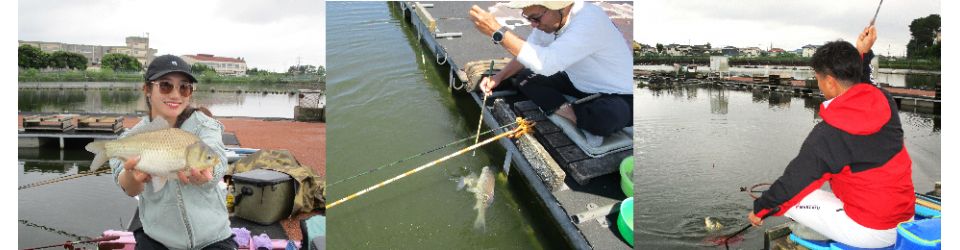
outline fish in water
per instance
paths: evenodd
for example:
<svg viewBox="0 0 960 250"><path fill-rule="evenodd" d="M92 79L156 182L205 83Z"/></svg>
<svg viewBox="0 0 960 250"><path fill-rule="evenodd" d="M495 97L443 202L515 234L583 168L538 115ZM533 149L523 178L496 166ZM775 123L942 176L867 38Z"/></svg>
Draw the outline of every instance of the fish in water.
<svg viewBox="0 0 960 250"><path fill-rule="evenodd" d="M94 170L98 169L111 158L119 158L125 160L135 156L141 156L135 169L151 175L151 183L155 192L162 189L169 178L177 178L177 172L190 168L200 170L212 168L220 163L220 156L211 148L205 144L195 135L177 128L171 128L163 118L155 118L153 121L129 131L127 136L121 139L105 141L95 141L86 145L85 149L95 155L91 166Z"/></svg>
<svg viewBox="0 0 960 250"><path fill-rule="evenodd" d="M724 226L720 223L718 219L710 217L705 217L704 220L705 226L705 230L708 232L717 232L723 229Z"/></svg>
<svg viewBox="0 0 960 250"><path fill-rule="evenodd" d="M493 173L488 166L483 167L479 176L475 174L470 174L469 176L461 178L458 183L458 190L462 190L465 186L468 191L474 193L476 202L474 209L478 211L477 217L473 226L478 229L485 229L485 211L492 203L494 197L495 177Z"/></svg>

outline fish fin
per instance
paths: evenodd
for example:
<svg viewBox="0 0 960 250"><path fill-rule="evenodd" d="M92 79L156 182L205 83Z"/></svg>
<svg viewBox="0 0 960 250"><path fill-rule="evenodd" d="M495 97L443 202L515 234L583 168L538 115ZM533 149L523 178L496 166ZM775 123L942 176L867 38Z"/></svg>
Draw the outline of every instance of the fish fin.
<svg viewBox="0 0 960 250"><path fill-rule="evenodd" d="M88 151L95 154L95 156L90 166L93 171L99 170L109 159L106 154L105 146L108 141L95 141L86 145L85 148Z"/></svg>
<svg viewBox="0 0 960 250"><path fill-rule="evenodd" d="M167 182L167 177L165 176L152 176L151 182L153 187L153 192L156 192L160 190L164 187Z"/></svg>
<svg viewBox="0 0 960 250"><path fill-rule="evenodd" d="M169 124L163 117L157 117L143 125L135 128L127 132L128 137L129 136L146 133L165 129L170 128Z"/></svg>
<svg viewBox="0 0 960 250"><path fill-rule="evenodd" d="M472 189L476 182L477 178L476 174L471 173L471 174L465 177L461 177L458 181L458 189L456 190L462 190L466 187L468 191L473 192Z"/></svg>
<svg viewBox="0 0 960 250"><path fill-rule="evenodd" d="M465 179L464 177L460 177L457 184L457 189L458 191L463 190L463 189L466 185Z"/></svg>

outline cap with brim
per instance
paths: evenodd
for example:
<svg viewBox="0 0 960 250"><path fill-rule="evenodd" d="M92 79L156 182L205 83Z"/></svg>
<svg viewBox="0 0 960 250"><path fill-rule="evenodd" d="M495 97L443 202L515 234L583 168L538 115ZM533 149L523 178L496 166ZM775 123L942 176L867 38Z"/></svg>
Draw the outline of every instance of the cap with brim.
<svg viewBox="0 0 960 250"><path fill-rule="evenodd" d="M145 81L153 81L163 76L171 73L178 72L185 74L192 82L198 82L196 77L191 72L191 65L179 57L172 55L164 55L155 58L148 66L145 76Z"/></svg>
<svg viewBox="0 0 960 250"><path fill-rule="evenodd" d="M568 6L574 2L572 1L511 1L505 5L509 8L518 9L522 9L531 6L538 5L543 6L548 9L555 10L559 10Z"/></svg>

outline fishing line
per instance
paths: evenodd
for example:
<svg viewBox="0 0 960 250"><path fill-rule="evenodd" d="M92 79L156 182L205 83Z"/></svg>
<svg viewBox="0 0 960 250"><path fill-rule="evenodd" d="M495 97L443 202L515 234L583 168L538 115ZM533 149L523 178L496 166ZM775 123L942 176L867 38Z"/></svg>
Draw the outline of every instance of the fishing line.
<svg viewBox="0 0 960 250"><path fill-rule="evenodd" d="M748 188L746 187L740 187L740 191L743 192L747 192L749 196L755 200L759 198L759 196L757 196L757 193L762 193L768 190L772 184L770 183L758 183ZM763 189L758 189L762 187L766 187Z"/></svg>
<svg viewBox="0 0 960 250"><path fill-rule="evenodd" d="M426 155L443 149L448 147L466 142L474 137L467 137L454 141L436 148L413 155L408 157L388 164L382 165L378 167L334 182L326 185L330 187L343 182L354 179L367 174L389 167L394 166L406 161ZM513 122L500 127L488 130L481 133L478 135L485 135L505 128L514 125L518 122Z"/></svg>
<svg viewBox="0 0 960 250"><path fill-rule="evenodd" d="M487 102L487 97L488 97L487 93L483 93L483 97L482 102L480 107L481 111L478 123L477 129L477 133L476 138L474 143L478 143L483 122L483 117L485 109L486 109L485 106ZM495 64L495 60L491 60L490 65L488 76L492 78ZM472 156L476 156L476 151L473 151Z"/></svg>
<svg viewBox="0 0 960 250"><path fill-rule="evenodd" d="M105 169L89 172L80 173L58 177L47 180L40 181L24 185L18 186L18 191L30 188L42 186L55 183L86 176L94 175L98 175L104 173L110 172L112 170L109 168L105 168Z"/></svg>
<svg viewBox="0 0 960 250"><path fill-rule="evenodd" d="M516 138L522 135L530 132L531 128L534 124L518 117L517 119L518 127L489 138L479 143L471 145L456 152L437 159L413 169L364 189L333 202L326 205L326 209L329 209L345 202L398 180L416 173L427 168L438 165L440 163L492 142L505 137Z"/></svg>

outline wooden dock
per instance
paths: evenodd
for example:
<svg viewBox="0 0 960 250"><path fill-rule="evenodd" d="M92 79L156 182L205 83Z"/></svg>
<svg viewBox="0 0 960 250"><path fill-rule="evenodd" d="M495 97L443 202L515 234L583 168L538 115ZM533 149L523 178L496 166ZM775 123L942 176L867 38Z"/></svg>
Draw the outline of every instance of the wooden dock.
<svg viewBox="0 0 960 250"><path fill-rule="evenodd" d="M771 78L743 77L727 77L722 79L712 78L696 78L674 77L664 74L647 74L650 72L644 72L634 78L641 80L637 83L638 87L662 88L667 87L696 85L701 86L714 86L737 90L756 90L789 94L799 97L810 97L823 98L823 95L816 86L816 83L808 80L779 79L775 81L768 80ZM886 86L880 86L891 93L900 110L939 114L941 110L940 90L925 90Z"/></svg>

